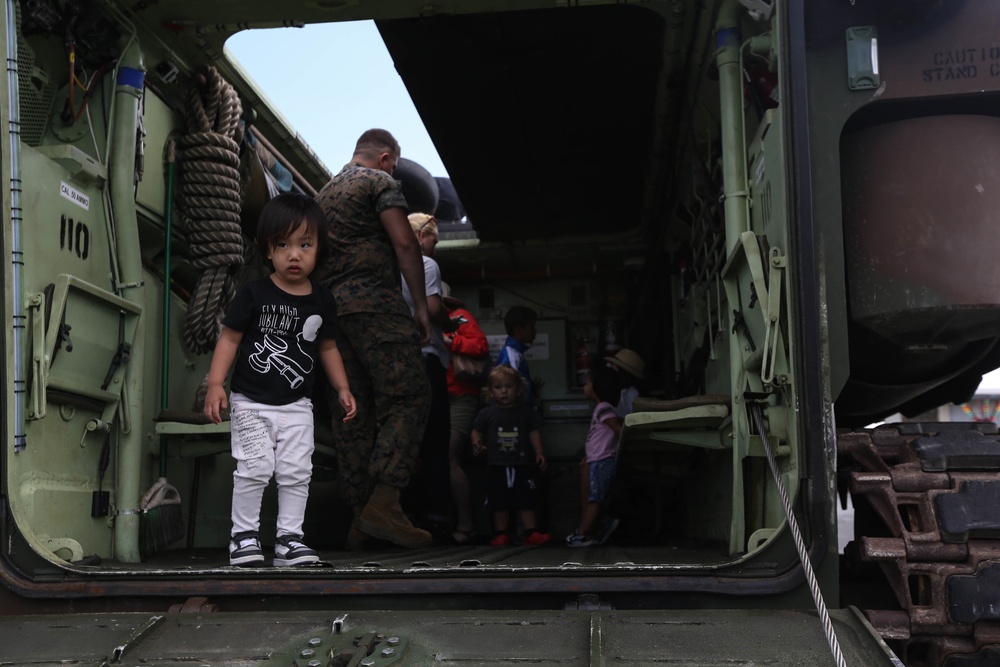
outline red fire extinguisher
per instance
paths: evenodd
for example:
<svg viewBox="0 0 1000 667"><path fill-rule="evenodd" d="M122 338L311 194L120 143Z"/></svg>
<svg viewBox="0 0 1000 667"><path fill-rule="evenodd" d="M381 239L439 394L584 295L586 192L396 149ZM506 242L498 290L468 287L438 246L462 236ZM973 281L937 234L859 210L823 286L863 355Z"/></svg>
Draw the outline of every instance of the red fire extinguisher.
<svg viewBox="0 0 1000 667"><path fill-rule="evenodd" d="M756 65L749 65L744 68L745 92L749 100L756 100L761 106L761 110L775 108L779 105L778 73L773 72L762 66Z"/></svg>

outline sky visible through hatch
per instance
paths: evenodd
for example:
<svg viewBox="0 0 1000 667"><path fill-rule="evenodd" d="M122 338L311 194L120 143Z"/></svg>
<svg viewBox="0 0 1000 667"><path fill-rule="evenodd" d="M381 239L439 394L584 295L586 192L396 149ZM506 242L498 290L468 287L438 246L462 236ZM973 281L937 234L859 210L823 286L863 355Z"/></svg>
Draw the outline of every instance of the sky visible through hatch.
<svg viewBox="0 0 1000 667"><path fill-rule="evenodd" d="M372 20L289 28L243 31L230 38L226 46L279 111L333 173L350 160L357 137L367 129L378 127L390 131L400 143L403 156L421 165L435 177L448 175Z"/></svg>

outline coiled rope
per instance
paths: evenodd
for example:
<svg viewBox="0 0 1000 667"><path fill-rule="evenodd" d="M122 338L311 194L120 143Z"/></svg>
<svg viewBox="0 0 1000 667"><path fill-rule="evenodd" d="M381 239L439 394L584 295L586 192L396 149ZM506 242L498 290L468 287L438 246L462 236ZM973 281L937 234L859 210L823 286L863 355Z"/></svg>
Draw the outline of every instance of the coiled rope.
<svg viewBox="0 0 1000 667"><path fill-rule="evenodd" d="M819 614L824 633L833 658L837 667L846 667L846 662L844 657L817 580L786 490L780 474L764 423L761 405L755 401L748 404L755 427L764 447L768 463L776 484L790 530L816 607Z"/></svg>
<svg viewBox="0 0 1000 667"><path fill-rule="evenodd" d="M180 140L182 167L180 192L192 264L202 271L192 295L184 324L184 344L195 353L205 353L213 350L220 331L224 311L235 291L235 269L243 264L243 246L240 219L241 204L239 147L243 137L241 121L242 107L235 89L225 81L214 67L205 65L197 69L186 100L185 117L187 132Z"/></svg>

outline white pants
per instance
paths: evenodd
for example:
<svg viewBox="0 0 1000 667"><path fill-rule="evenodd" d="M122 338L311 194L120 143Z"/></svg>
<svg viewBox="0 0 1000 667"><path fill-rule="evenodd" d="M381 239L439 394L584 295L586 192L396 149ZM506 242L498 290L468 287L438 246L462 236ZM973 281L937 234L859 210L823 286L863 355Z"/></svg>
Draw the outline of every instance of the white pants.
<svg viewBox="0 0 1000 667"><path fill-rule="evenodd" d="M231 439L232 453L237 463L234 479L232 509L233 534L259 531L261 502L264 491L273 474L277 485L278 499L277 535L301 535L312 469L312 454L314 450L314 433L312 404L310 398L303 398L291 404L278 406L255 403L234 392L230 397L231 411Z"/></svg>

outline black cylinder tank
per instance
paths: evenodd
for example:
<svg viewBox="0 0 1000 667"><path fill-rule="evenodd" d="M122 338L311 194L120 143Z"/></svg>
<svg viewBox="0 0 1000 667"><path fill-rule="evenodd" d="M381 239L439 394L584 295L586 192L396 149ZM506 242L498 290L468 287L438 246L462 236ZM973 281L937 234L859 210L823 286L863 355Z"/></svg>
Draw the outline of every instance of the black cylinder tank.
<svg viewBox="0 0 1000 667"><path fill-rule="evenodd" d="M465 210L458 196L458 194L450 178L444 177L435 177L439 190L440 196L437 208L434 214L439 221L453 221L460 220L466 216Z"/></svg>
<svg viewBox="0 0 1000 667"><path fill-rule="evenodd" d="M437 182L427 169L415 162L401 156L392 176L401 182L404 194L406 198L410 213L418 212L433 215L438 205L440 195Z"/></svg>

